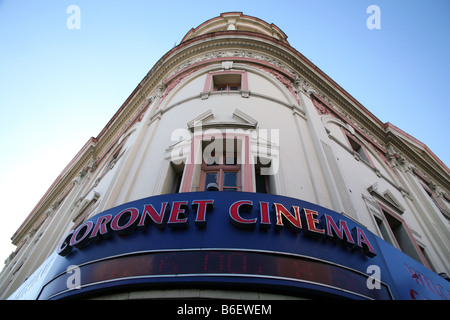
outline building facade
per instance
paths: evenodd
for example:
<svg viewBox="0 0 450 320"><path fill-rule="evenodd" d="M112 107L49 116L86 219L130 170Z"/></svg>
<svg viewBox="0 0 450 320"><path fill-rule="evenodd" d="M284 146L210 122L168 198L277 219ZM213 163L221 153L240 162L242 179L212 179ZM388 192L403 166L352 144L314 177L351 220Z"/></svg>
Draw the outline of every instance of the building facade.
<svg viewBox="0 0 450 320"><path fill-rule="evenodd" d="M120 298L144 298L211 297L264 299L277 297L310 298L328 297L358 299L450 299L450 287L445 275L450 274L450 171L424 144L391 124L382 122L288 43L286 35L277 26L238 12L229 12L209 20L190 30L178 45L164 55L147 74L96 138L91 138L64 170L13 236L11 241L18 247L5 263L0 280L1 299Z"/></svg>

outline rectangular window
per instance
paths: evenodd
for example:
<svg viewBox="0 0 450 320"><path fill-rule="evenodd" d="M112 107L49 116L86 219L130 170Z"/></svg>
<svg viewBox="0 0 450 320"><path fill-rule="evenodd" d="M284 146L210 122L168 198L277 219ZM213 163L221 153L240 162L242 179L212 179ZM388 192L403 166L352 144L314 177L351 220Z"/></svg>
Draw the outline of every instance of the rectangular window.
<svg viewBox="0 0 450 320"><path fill-rule="evenodd" d="M173 162L169 162L167 168L165 175L164 180L161 185L160 194L179 193L182 186L184 167L185 168L184 162L177 164Z"/></svg>
<svg viewBox="0 0 450 320"><path fill-rule="evenodd" d="M241 166L238 162L238 154L234 152L232 153L226 151L226 140L223 140L223 148L219 150L213 150L210 155L206 155L203 159L201 179L200 187L202 191L208 189L208 187L215 183L220 191L241 191ZM203 141L203 150L211 143ZM234 150L236 150L236 143Z"/></svg>
<svg viewBox="0 0 450 320"><path fill-rule="evenodd" d="M436 273L438 273L438 271L431 262L431 260L428 255L426 249L419 245L420 251L421 249L422 254L427 261L429 265L431 270Z"/></svg>
<svg viewBox="0 0 450 320"><path fill-rule="evenodd" d="M225 85L215 86L215 91L239 91L240 89L240 85L236 84L229 84Z"/></svg>
<svg viewBox="0 0 450 320"><path fill-rule="evenodd" d="M387 228L387 224L383 221L385 220L379 218L375 216L375 219L382 236L384 240L394 246L396 246L395 243L395 241L391 238L391 234L389 232Z"/></svg>
<svg viewBox="0 0 450 320"><path fill-rule="evenodd" d="M268 177L266 176L261 175L259 171L255 171L256 193L269 193L268 190Z"/></svg>
<svg viewBox="0 0 450 320"><path fill-rule="evenodd" d="M383 219L376 218L377 223L384 240L394 246L398 248L403 252L421 263L423 263L419 253L416 249L413 241L410 236L407 228L403 221L396 217L395 218L395 214L388 211L382 208Z"/></svg>
<svg viewBox="0 0 450 320"><path fill-rule="evenodd" d="M229 172L225 171L223 174L223 191L237 191L238 182L237 180L238 176L238 172Z"/></svg>
<svg viewBox="0 0 450 320"><path fill-rule="evenodd" d="M203 90L203 93L207 93L213 91L229 92L236 91L242 91L246 92L249 90L248 85L248 76L246 71L240 70L223 70L225 71L209 72L207 75L205 83ZM207 98L208 94L204 96Z"/></svg>
<svg viewBox="0 0 450 320"><path fill-rule="evenodd" d="M174 190L173 188L173 193L178 193L180 192L182 177L182 173L177 173L175 177L175 180L173 184Z"/></svg>
<svg viewBox="0 0 450 320"><path fill-rule="evenodd" d="M270 193L270 175L265 174L261 174L261 169L266 168L271 168L271 164L270 160L258 158L256 158L255 169L255 180L256 192L259 193Z"/></svg>
<svg viewBox="0 0 450 320"><path fill-rule="evenodd" d="M343 129L344 134L347 139L350 148L353 152L354 153L354 157L358 160L362 160L373 167L374 166L365 147L361 141L354 135L353 135L349 132L347 130Z"/></svg>
<svg viewBox="0 0 450 320"><path fill-rule="evenodd" d="M241 80L242 78L240 73L227 73L223 74L218 74L213 76L213 87L215 91L239 91L241 87Z"/></svg>
<svg viewBox="0 0 450 320"><path fill-rule="evenodd" d="M206 190L210 184L215 183L217 183L217 176L218 172L206 172L205 175L204 190Z"/></svg>
<svg viewBox="0 0 450 320"><path fill-rule="evenodd" d="M370 163L369 157L368 156L364 148L360 143L353 139L349 137L348 138L349 142L353 151L354 151L358 154L360 158L368 163Z"/></svg>

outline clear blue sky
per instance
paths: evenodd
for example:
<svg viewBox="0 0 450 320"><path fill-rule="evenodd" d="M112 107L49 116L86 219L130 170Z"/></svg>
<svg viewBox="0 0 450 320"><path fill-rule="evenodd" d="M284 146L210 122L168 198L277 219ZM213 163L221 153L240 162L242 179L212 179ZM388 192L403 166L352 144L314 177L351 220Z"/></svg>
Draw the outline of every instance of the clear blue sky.
<svg viewBox="0 0 450 320"><path fill-rule="evenodd" d="M0 146L2 153L0 160L0 197L2 222L0 226L0 269L4 260L14 248L10 243L10 238L59 174L90 137L97 135L159 58L177 44L190 29L223 12L239 11L275 24L287 34L289 43L309 59L347 91L383 122L390 122L424 143L448 166L450 165L449 137L450 65L450 0L413 1L397 0L298 0L294 1L230 0L222 2L206 1L164 1L42 0L36 1L14 0L0 0ZM369 30L365 24L370 15L365 11L369 5L378 5L381 11L381 29ZM72 3L80 8L81 29L67 29L66 22L70 15L65 11Z"/></svg>

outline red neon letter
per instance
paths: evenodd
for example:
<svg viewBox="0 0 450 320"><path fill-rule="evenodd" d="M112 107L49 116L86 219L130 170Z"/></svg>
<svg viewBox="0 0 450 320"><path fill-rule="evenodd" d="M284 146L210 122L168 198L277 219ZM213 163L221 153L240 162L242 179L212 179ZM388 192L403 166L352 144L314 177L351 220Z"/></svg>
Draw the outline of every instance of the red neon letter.
<svg viewBox="0 0 450 320"><path fill-rule="evenodd" d="M196 200L192 202L192 208L198 207L197 208L197 213L195 222L196 226L202 227L206 225L206 212L208 207L212 207L214 203L214 200Z"/></svg>
<svg viewBox="0 0 450 320"><path fill-rule="evenodd" d="M81 248L88 244L89 243L89 239L88 235L91 230L92 230L93 226L93 222L91 221L87 221L84 223L78 228L76 230L73 234L70 240L70 244L72 247ZM79 237L80 232L81 233L83 234Z"/></svg>
<svg viewBox="0 0 450 320"><path fill-rule="evenodd" d="M269 213L269 203L267 202L260 202L260 213L261 219L260 224L260 228L267 229L269 229L271 225Z"/></svg>
<svg viewBox="0 0 450 320"><path fill-rule="evenodd" d="M92 239L98 237L97 235L99 231L101 236L108 238L110 237L109 223L112 219L112 215L108 214L99 218L98 219L95 226L92 231L90 237Z"/></svg>
<svg viewBox="0 0 450 320"><path fill-rule="evenodd" d="M169 227L183 227L187 226L187 222L188 218L186 217L185 216L185 209L187 206L188 202L186 201L176 201L172 203L172 208L169 219L168 224ZM183 214L183 218L179 218L179 214Z"/></svg>
<svg viewBox="0 0 450 320"><path fill-rule="evenodd" d="M315 219L316 215L317 217L319 212L308 209L305 209L304 207L303 211L306 219L307 228L308 229L304 231L309 235L314 236L322 236L325 232L325 230L316 228L318 223L319 223L319 220Z"/></svg>
<svg viewBox="0 0 450 320"><path fill-rule="evenodd" d="M337 226L331 216L324 214L322 219L325 219L325 224L327 232L328 233L326 233L328 237L333 238L335 234L341 241L345 241L348 243L346 244L354 245L355 243L353 239L350 231L347 224L345 220L339 220L339 227ZM344 233L346 238L345 240L344 238Z"/></svg>
<svg viewBox="0 0 450 320"><path fill-rule="evenodd" d="M372 246L366 236L363 230L358 227L356 227L356 232L357 246L361 247L366 255L370 257L372 257L376 256L376 254Z"/></svg>
<svg viewBox="0 0 450 320"><path fill-rule="evenodd" d="M135 208L127 208L116 215L112 220L110 225L112 230L113 230L120 235L125 235L133 232L137 225L139 216L139 211ZM126 223L123 225L119 225L124 222Z"/></svg>
<svg viewBox="0 0 450 320"><path fill-rule="evenodd" d="M145 206L138 225L140 227L144 227L146 228L149 222L149 220L145 217L149 216L152 221L160 228L164 228L164 217L168 203L164 201L161 205L160 213L158 214L157 212L151 204Z"/></svg>
<svg viewBox="0 0 450 320"><path fill-rule="evenodd" d="M302 227L300 217L299 207L297 206L293 206L295 216L292 215L283 205L278 203L274 203L276 213L277 221L276 226L279 227L284 226L283 221L283 216L291 224L287 225L295 232L300 232L300 231Z"/></svg>
<svg viewBox="0 0 450 320"><path fill-rule="evenodd" d="M236 202L232 204L229 210L229 211L231 222L237 226L244 227L253 227L257 220L257 218L249 219L245 219L240 216L240 207L242 206L248 210L249 210L249 212L253 205L252 201L245 200L241 200Z"/></svg>

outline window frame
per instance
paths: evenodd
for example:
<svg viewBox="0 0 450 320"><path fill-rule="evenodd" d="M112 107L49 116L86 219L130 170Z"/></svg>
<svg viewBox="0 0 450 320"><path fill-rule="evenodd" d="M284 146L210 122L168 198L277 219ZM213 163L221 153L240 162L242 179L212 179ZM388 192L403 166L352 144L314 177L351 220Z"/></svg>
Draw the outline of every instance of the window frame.
<svg viewBox="0 0 450 320"><path fill-rule="evenodd" d="M342 129L344 132L345 136L347 140L350 151L351 151L357 154L359 159L370 165L371 167L375 167L372 161L368 151L363 143L356 136L352 136L351 133L344 129Z"/></svg>
<svg viewBox="0 0 450 320"><path fill-rule="evenodd" d="M419 246L407 224L404 219L394 212L388 208L377 201L378 206L380 210L380 216L375 216L375 221L376 221L378 230L384 240L412 258L426 266L427 268L431 268L429 263ZM404 240L399 239L396 231L394 231L389 219L394 220L404 231L407 236L407 240L411 243L406 245L411 245L411 247L405 249L405 245ZM389 239L385 239L386 235L380 228L383 227L388 236ZM379 224L377 220L382 221Z"/></svg>
<svg viewBox="0 0 450 320"><path fill-rule="evenodd" d="M176 174L175 172L175 177L173 182L172 193L180 193L182 180L183 176L183 172L177 172Z"/></svg>
<svg viewBox="0 0 450 320"><path fill-rule="evenodd" d="M241 86L240 84L230 83L228 84L218 85L214 85L214 90L212 91L223 92L229 92L234 91L239 92L241 88ZM231 89L231 87L237 87L237 89ZM226 88L223 90L219 90L219 88Z"/></svg>
<svg viewBox="0 0 450 320"><path fill-rule="evenodd" d="M270 182L270 175L262 175L261 173L261 169L266 168L270 168L272 164L272 160L268 161L268 159L263 160L265 162L261 161L261 157L255 157L254 170L255 177L254 184L255 188L255 192L260 193L264 193L269 194L271 193ZM258 179L261 179L261 181L264 186L264 191L258 190L259 186Z"/></svg>
<svg viewBox="0 0 450 320"><path fill-rule="evenodd" d="M199 191L203 189L202 183L204 183L202 168L203 160L203 143L211 141L211 138L222 140L234 139L237 143L237 148L235 148L235 152L237 155L238 162L241 168L238 183L240 183L240 191L247 192L253 192L253 165L250 159L251 152L250 147L250 135L244 132L240 133L234 133L230 135L225 131L218 134L205 131L194 134L190 142L191 146L189 155L186 164L184 177L180 192L186 192Z"/></svg>
<svg viewBox="0 0 450 320"><path fill-rule="evenodd" d="M209 72L207 75L204 87L204 92L209 92L213 91L217 92L221 92L216 89L217 85L214 82L214 77L216 76L239 75L240 75L240 84L233 82L228 83L223 85L229 86L227 87L234 85L238 85L238 90L225 90L226 92L233 91L239 92L243 90L248 92L248 76L246 71L244 70L231 70L229 71L223 71Z"/></svg>
<svg viewBox="0 0 450 320"><path fill-rule="evenodd" d="M214 164L207 164L204 159L202 161L200 185L199 186L200 191L206 191L206 187L205 183L206 181L206 177L208 173L217 173L217 177L216 182L219 187L219 191L224 191L224 189L231 189L235 187L224 187L224 175L229 172L237 174L236 180L236 191L242 191L241 176L241 164L237 161L238 157L238 153L229 153L225 152L218 156L218 163ZM236 158L236 164L226 164L225 158L232 156Z"/></svg>

